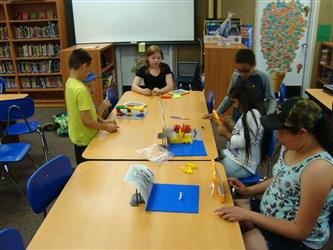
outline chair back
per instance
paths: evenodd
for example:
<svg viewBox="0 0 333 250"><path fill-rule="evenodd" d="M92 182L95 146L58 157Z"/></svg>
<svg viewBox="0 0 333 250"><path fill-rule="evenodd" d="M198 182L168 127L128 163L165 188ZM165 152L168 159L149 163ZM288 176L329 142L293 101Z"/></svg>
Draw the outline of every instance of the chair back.
<svg viewBox="0 0 333 250"><path fill-rule="evenodd" d="M198 63L195 70L191 84L191 89L194 91L202 91L204 87L204 84L201 79L201 75L202 71L201 69L201 65L202 64Z"/></svg>
<svg viewBox="0 0 333 250"><path fill-rule="evenodd" d="M6 87L6 85L4 80L0 75L0 94L1 94L5 93Z"/></svg>
<svg viewBox="0 0 333 250"><path fill-rule="evenodd" d="M110 87L106 89L105 93L106 97L112 105L112 108L115 107L118 101L118 96L116 87Z"/></svg>
<svg viewBox="0 0 333 250"><path fill-rule="evenodd" d="M0 230L0 249L3 250L25 250L22 238L19 232L14 228L7 228Z"/></svg>
<svg viewBox="0 0 333 250"><path fill-rule="evenodd" d="M211 113L213 109L214 103L214 92L212 90L208 90L207 97L207 105L208 113Z"/></svg>
<svg viewBox="0 0 333 250"><path fill-rule="evenodd" d="M26 119L31 117L32 116L33 116L35 110L34 103L32 98L26 97L27 98L22 98L18 99L1 101L0 104L0 121L6 122L7 121Z"/></svg>
<svg viewBox="0 0 333 250"><path fill-rule="evenodd" d="M60 155L48 161L32 174L27 183L27 197L31 207L34 212L38 214L44 211L47 207L60 193L70 177L71 177L73 171L72 169L72 165L69 158L64 155Z"/></svg>
<svg viewBox="0 0 333 250"><path fill-rule="evenodd" d="M283 82L280 86L279 95L279 102L281 105L284 101L286 97L286 86Z"/></svg>

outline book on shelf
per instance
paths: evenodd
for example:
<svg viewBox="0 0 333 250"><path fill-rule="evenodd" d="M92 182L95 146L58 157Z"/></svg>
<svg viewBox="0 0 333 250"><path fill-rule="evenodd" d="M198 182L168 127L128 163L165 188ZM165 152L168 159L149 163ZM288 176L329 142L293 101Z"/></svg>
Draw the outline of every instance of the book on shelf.
<svg viewBox="0 0 333 250"><path fill-rule="evenodd" d="M330 63L330 57L332 57L332 49L327 47L323 48L321 51L320 64L324 64L325 65Z"/></svg>
<svg viewBox="0 0 333 250"><path fill-rule="evenodd" d="M43 61L19 61L18 64L18 69L19 73L55 73L60 71L59 60L48 60Z"/></svg>
<svg viewBox="0 0 333 250"><path fill-rule="evenodd" d="M50 44L40 44L36 45L30 44L25 44L21 46L17 47L17 53L18 57L58 57L60 52L60 45L58 44L54 44L48 43Z"/></svg>
<svg viewBox="0 0 333 250"><path fill-rule="evenodd" d="M14 73L14 69L13 64L11 61L3 61L5 62L1 62L0 65L0 73L3 74L10 74Z"/></svg>
<svg viewBox="0 0 333 250"><path fill-rule="evenodd" d="M22 81L22 87L23 89L27 89L34 88L32 89L38 88L42 88L40 89L47 88L61 88L62 86L61 76L34 76L32 77L23 77L21 83Z"/></svg>
<svg viewBox="0 0 333 250"><path fill-rule="evenodd" d="M14 77L3 77L3 78L5 82L6 89L12 89L16 88L16 82Z"/></svg>
<svg viewBox="0 0 333 250"><path fill-rule="evenodd" d="M49 24L40 26L35 25L33 26L29 25L25 25L15 26L13 27L15 40L16 39L22 39L43 38L55 38L59 36L58 27L58 25L54 23L50 22L47 23Z"/></svg>
<svg viewBox="0 0 333 250"><path fill-rule="evenodd" d="M9 44L3 44L5 45L0 45L0 58L10 58L11 56L10 48Z"/></svg>
<svg viewBox="0 0 333 250"><path fill-rule="evenodd" d="M6 26L0 26L0 40L7 40L8 38L8 31Z"/></svg>

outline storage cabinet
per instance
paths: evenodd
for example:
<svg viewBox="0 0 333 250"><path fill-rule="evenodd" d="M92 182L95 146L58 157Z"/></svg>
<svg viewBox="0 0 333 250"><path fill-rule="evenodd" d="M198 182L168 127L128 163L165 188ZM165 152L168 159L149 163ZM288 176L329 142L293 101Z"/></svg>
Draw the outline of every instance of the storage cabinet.
<svg viewBox="0 0 333 250"><path fill-rule="evenodd" d="M247 48L242 44L233 45L225 46L227 45L222 45L206 43L205 46L205 64L204 68L205 76L205 91L207 96L207 90L211 90L214 92L215 100L214 109L220 104L227 92L230 81L235 68L235 55L239 49ZM230 109L226 114L231 114Z"/></svg>
<svg viewBox="0 0 333 250"><path fill-rule="evenodd" d="M318 74L317 79L319 89L320 88L325 84L333 84L333 42L326 42L321 44L318 67Z"/></svg>
<svg viewBox="0 0 333 250"><path fill-rule="evenodd" d="M66 81L69 76L70 72L68 65L69 57L73 50L81 48L85 49L89 53L92 58L91 66L91 70L97 77L93 82L95 88L95 92L93 95L93 100L96 106L98 106L104 98L104 93L106 88L109 87L112 82L115 82L116 77L115 68L115 55L114 48L110 42L105 44L83 44L77 45L61 50L60 55L61 66L62 78Z"/></svg>
<svg viewBox="0 0 333 250"><path fill-rule="evenodd" d="M7 92L18 93L27 93L34 99L36 106L64 106L63 83L60 71L60 62L59 53L61 49L67 47L67 37L64 12L64 4L63 0L49 0L37 1L0 1L0 74L6 82Z"/></svg>

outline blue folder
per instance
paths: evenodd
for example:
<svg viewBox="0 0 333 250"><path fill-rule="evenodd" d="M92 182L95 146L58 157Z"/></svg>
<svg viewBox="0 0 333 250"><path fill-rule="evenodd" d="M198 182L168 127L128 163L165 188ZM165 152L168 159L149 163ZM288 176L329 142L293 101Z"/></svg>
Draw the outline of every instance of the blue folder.
<svg viewBox="0 0 333 250"><path fill-rule="evenodd" d="M168 144L168 151L172 152L174 155L175 156L207 156L206 150L202 140L196 140L191 144L187 144L181 143L183 144Z"/></svg>
<svg viewBox="0 0 333 250"><path fill-rule="evenodd" d="M146 208L146 211L173 212L184 213L198 213L199 209L199 185L187 185L165 184L153 184L153 186L148 201ZM180 191L182 194L182 198L183 199L179 200Z"/></svg>

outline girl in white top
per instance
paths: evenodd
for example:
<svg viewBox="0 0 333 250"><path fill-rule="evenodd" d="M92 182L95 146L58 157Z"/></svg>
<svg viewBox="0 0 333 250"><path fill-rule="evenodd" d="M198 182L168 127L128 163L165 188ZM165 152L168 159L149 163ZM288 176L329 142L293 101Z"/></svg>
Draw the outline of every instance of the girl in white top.
<svg viewBox="0 0 333 250"><path fill-rule="evenodd" d="M224 123L218 127L218 134L226 138L227 140L227 147L223 152L221 158L221 163L224 165L227 176L241 178L247 177L255 173L257 167L261 159L261 146L263 138L264 130L260 122L260 117L265 114L265 110L263 101L256 89L251 83L245 80L241 80L230 90L233 106L233 107L238 109L242 114L233 129L232 129Z"/></svg>

